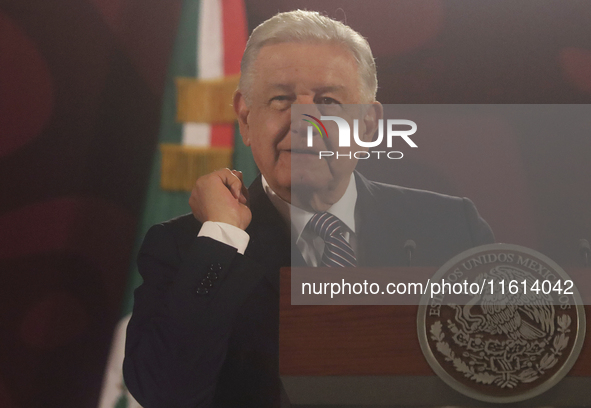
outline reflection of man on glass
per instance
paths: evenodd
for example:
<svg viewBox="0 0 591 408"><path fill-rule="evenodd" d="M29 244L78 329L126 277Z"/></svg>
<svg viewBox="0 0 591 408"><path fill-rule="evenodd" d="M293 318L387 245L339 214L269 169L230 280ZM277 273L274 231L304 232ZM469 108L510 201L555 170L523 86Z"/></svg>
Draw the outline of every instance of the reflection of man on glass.
<svg viewBox="0 0 591 408"><path fill-rule="evenodd" d="M246 191L239 172L223 169L198 179L189 201L193 213L153 227L146 236L137 263L145 282L136 290L133 316L129 324L124 371L127 387L144 407L262 407L279 405L280 386L278 371L279 268L290 264L313 265L357 264L362 265L405 265L404 241L412 238L417 244L415 264L438 265L464 249L493 241L492 233L469 200L371 182L354 172L355 160L317 159L318 143L331 143L326 139L316 140L314 149L306 145L306 123L292 122L291 105L306 103L313 112L320 105L365 104L369 106L360 126L360 137L370 141L381 115L381 105L374 100L377 86L373 56L365 39L345 25L313 12L299 11L279 14L254 29L243 57L241 83L233 100L244 142L250 146L262 175ZM290 244L290 224L295 244ZM333 234L342 242L334 245Z"/></svg>

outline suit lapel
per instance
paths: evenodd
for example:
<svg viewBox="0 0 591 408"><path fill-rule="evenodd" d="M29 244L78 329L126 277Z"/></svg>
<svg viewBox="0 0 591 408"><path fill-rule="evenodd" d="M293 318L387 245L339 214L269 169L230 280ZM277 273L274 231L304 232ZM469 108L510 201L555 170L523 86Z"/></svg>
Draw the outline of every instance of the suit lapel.
<svg viewBox="0 0 591 408"><path fill-rule="evenodd" d="M250 241L245 254L264 266L266 270L266 277L275 289L279 292L279 271L281 267L291 266L293 259L296 264L305 264L298 248L292 247L290 235L290 228L271 202L264 191L260 174L249 188L250 207L252 214L252 221L246 230L249 234Z"/></svg>

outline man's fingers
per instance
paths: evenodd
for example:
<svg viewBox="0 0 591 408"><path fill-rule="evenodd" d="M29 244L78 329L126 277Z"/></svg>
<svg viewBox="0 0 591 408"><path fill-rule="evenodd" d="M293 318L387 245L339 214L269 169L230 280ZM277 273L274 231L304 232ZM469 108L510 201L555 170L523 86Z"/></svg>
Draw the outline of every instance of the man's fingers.
<svg viewBox="0 0 591 408"><path fill-rule="evenodd" d="M239 200L241 195L242 182L240 178L231 170L226 168L227 169L221 170L217 173L223 183L230 191L234 197Z"/></svg>
<svg viewBox="0 0 591 408"><path fill-rule="evenodd" d="M231 172L240 182L240 186L237 197L236 198L240 199L241 194L240 194L243 187L243 184L242 173L236 170L231 170Z"/></svg>
<svg viewBox="0 0 591 408"><path fill-rule="evenodd" d="M240 187L238 192L236 193L233 189L233 193L235 197L239 200L239 202L246 205L248 201L248 191L243 181L243 175L241 171L235 170L230 170L230 171L235 177L239 179L240 183ZM232 188L234 189L235 187L233 184Z"/></svg>
<svg viewBox="0 0 591 408"><path fill-rule="evenodd" d="M242 194L240 198L240 201L245 205L248 200L248 190L245 185L244 182L243 177L243 173L240 171L236 170L232 170L232 173L239 178L242 184L241 187L241 192Z"/></svg>
<svg viewBox="0 0 591 408"><path fill-rule="evenodd" d="M242 183L243 181L243 176L241 171L235 170L231 170L232 174L233 174L241 180Z"/></svg>

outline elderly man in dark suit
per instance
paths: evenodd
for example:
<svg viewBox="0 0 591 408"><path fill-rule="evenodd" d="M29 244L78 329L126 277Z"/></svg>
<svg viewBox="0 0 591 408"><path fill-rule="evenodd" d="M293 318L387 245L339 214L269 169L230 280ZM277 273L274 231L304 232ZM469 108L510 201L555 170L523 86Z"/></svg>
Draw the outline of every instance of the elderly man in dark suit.
<svg viewBox="0 0 591 408"><path fill-rule="evenodd" d="M233 102L245 144L250 146L261 174L247 190L238 171L223 169L198 179L189 200L192 213L151 228L145 238L137 263L145 282L136 290L134 312L128 327L124 375L129 390L144 407L272 407L280 405L280 383L278 372L279 268L286 265L332 265L327 245L316 226L327 216L339 229L347 254L340 254L354 264L369 266L405 265L404 242L410 238L426 250L416 252L415 264L439 265L464 249L493 241L492 233L469 200L371 182L354 171L356 161L321 158L297 140L305 140L302 127L291 122L291 105L304 104L313 108L326 105L365 104L370 108L361 123L360 137L370 140L376 128L382 106L374 100L377 86L374 61L367 41L348 26L313 12L298 11L278 14L255 29L250 38L242 61L242 78Z"/></svg>

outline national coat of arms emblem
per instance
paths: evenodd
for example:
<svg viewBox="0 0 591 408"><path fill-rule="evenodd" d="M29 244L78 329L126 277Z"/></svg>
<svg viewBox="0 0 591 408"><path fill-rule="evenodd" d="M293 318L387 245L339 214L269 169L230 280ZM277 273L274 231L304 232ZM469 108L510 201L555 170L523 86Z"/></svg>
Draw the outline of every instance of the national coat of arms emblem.
<svg viewBox="0 0 591 408"><path fill-rule="evenodd" d="M489 402L515 402L536 396L550 388L566 375L578 357L585 334L585 318L583 306L575 286L566 273L547 257L532 250L514 245L491 244L469 250L455 257L438 270L430 280L441 283L442 293L423 296L418 315L418 332L422 350L432 368L448 385L470 397Z"/></svg>

